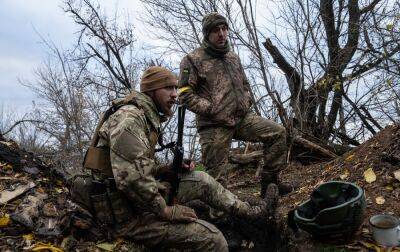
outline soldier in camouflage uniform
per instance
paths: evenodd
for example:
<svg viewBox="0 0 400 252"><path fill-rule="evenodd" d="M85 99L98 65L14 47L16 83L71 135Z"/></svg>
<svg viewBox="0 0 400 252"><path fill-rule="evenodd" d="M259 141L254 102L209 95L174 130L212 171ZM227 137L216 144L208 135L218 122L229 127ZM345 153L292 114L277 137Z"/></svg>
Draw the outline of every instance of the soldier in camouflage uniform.
<svg viewBox="0 0 400 252"><path fill-rule="evenodd" d="M232 139L255 142L262 142L264 146L264 167L262 175L262 196L269 183L278 183L278 172L286 166L287 149L285 128L274 122L258 116L250 111L251 104L250 87L239 58L231 49L227 39L228 27L226 19L218 13L210 13L204 17L202 22L204 39L201 46L190 53L182 59L180 66L180 75L181 91L180 100L187 105L188 109L196 114L198 131L200 138L203 162L211 175L216 178L225 177L226 173L232 166L227 160ZM282 194L289 192L291 187L280 183L279 187Z"/></svg>
<svg viewBox="0 0 400 252"><path fill-rule="evenodd" d="M97 147L109 150L112 171L108 172L92 170L93 176L100 181L112 181L108 184L115 184L108 191L113 219L112 224L114 228L112 233L113 237L123 237L144 244L150 248L171 248L198 251L228 251L227 243L221 232L213 225L203 220L198 219L194 210L181 204L198 199L216 209L240 218L247 218L252 219L268 215L266 205L254 206L240 200L205 172L193 171L194 163L184 165L177 198L179 205L168 206L162 193L166 187L156 178L169 170L157 164L154 155L161 124L167 117L172 115L171 108L175 101L177 95L176 91L177 79L170 71L161 67L151 67L144 72L141 82L141 92L133 92L125 98L115 101L113 105L122 104L122 106L105 121L98 132L99 138ZM92 197L93 212L99 221L106 219L106 204L99 203Z"/></svg>

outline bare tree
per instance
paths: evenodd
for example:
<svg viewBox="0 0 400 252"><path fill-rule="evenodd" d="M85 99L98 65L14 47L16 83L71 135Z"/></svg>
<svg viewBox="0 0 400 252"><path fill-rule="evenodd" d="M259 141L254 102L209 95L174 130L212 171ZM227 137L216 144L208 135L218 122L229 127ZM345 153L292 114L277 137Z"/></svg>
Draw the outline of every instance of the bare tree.
<svg viewBox="0 0 400 252"><path fill-rule="evenodd" d="M101 113L110 105L110 101L126 94L135 87L138 77L138 73L142 64L136 55L135 40L133 33L133 26L129 22L123 27L116 18L111 19L102 14L100 6L95 6L93 2L88 0L76 1L65 1L64 10L73 18L79 30L74 47L69 50L62 50L50 41L42 39L50 53L49 59L40 67L35 72L37 78L35 82L22 81L24 85L29 87L43 100L29 117L35 121L36 129L40 130L47 140L47 147L53 152L55 160L67 174L74 173L76 169L80 169L83 157Z"/></svg>
<svg viewBox="0 0 400 252"><path fill-rule="evenodd" d="M351 110L347 117L357 116L363 122L363 126L373 134L381 127L368 111L367 105L357 101L359 96L358 91L363 96L367 96L371 89L367 84L372 83L371 78L379 71L382 62L397 57L400 49L398 39L386 42L375 40L374 47L381 51L386 44L388 50L378 56L373 54L367 47L371 42L368 37L388 37L377 24L371 25L378 16L387 21L391 19L393 12L386 10L394 3L389 1L328 1L323 0L319 1L287 1L281 10L282 16L296 35L296 47L283 47L288 51L294 53L284 56L268 38L264 45L280 69L285 73L291 92L291 103L300 129L326 140L335 133L340 110L346 112L344 101L348 104ZM345 122L341 122L341 136L345 139L352 139L355 137L347 137L343 127ZM351 94L356 89L356 95ZM274 39L282 42L278 37ZM345 120L344 113L341 120ZM361 35L364 28L364 36Z"/></svg>
<svg viewBox="0 0 400 252"><path fill-rule="evenodd" d="M391 112L385 111L386 106L372 105L373 97L383 101L385 96L395 97L397 93L382 87L382 81L377 81L375 77L385 74L387 79L392 79L398 72L399 45L398 16L395 10L399 3L395 1L383 0L370 0L366 1L348 0L333 1L329 0L289 0L270 3L272 18L260 20L260 13L266 12L266 7L259 3L249 0L190 1L141 0L147 7L147 22L159 30L157 38L171 42L166 49L182 53L186 53L201 43L200 22L205 13L217 11L226 16L229 21L231 43L244 62L247 74L252 82L253 97L258 105L256 111L270 118L274 118L274 112L285 126L290 130L292 125L305 134L326 143L328 140L354 144L380 129L390 121L396 121L393 117L397 101L390 98L392 106ZM272 58L273 63L269 61L268 55ZM359 120L363 123L353 123Z"/></svg>

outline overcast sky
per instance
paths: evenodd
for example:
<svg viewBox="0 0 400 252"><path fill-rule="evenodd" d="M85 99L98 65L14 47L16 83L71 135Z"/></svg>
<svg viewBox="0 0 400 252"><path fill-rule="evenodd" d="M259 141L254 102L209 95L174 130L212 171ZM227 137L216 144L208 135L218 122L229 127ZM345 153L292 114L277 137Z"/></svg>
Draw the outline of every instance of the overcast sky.
<svg viewBox="0 0 400 252"><path fill-rule="evenodd" d="M14 110L20 114L27 110L31 107L32 101L37 99L33 93L27 88L18 83L18 79L34 81L34 69L39 66L47 58L47 50L41 41L40 36L51 40L59 47L64 48L68 48L74 40L77 28L70 17L64 13L61 7L63 0L0 0L0 107L5 107L6 110ZM138 0L99 0L101 6L107 10L107 13L114 13L116 8L123 13L129 13L132 19L142 9Z"/></svg>

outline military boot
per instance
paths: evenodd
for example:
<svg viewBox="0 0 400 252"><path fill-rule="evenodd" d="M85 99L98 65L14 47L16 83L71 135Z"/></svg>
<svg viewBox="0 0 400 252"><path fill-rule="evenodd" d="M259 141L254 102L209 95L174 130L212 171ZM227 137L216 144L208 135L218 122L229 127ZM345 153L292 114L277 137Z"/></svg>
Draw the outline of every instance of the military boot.
<svg viewBox="0 0 400 252"><path fill-rule="evenodd" d="M277 185L279 190L279 195L282 196L287 194L291 192L295 189L293 185L285 183L280 182L278 178L278 176L279 170L272 170L264 169L264 170L261 175L261 196L263 199L266 195L267 188L269 184L273 183Z"/></svg>
<svg viewBox="0 0 400 252"><path fill-rule="evenodd" d="M233 207L233 215L237 217L242 218L253 221L270 219L274 216L279 194L277 185L270 183L266 190L265 197L262 202L256 205L251 205L247 202L240 201L240 200L236 201Z"/></svg>

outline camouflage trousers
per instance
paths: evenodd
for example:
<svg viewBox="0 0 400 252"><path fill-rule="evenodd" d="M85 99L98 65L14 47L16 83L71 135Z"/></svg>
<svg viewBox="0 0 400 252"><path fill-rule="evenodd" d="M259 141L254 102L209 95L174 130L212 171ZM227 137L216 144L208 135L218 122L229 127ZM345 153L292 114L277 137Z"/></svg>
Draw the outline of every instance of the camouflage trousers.
<svg viewBox="0 0 400 252"><path fill-rule="evenodd" d="M141 243L150 248L164 249L168 249L172 248L180 250L197 251L228 251L227 243L223 235L215 226L210 223L200 219L195 222L189 223L173 223L162 220L154 214L144 214L116 231L118 236ZM240 201L235 195L225 188L212 177L205 172L195 171L182 175L177 198L180 205L195 200L200 200L215 209L225 214L239 214L246 211L249 205L245 202Z"/></svg>
<svg viewBox="0 0 400 252"><path fill-rule="evenodd" d="M211 126L198 129L200 140L202 156L202 161L206 168L209 174L216 178L222 177L226 177L226 173L235 165L229 163L228 157L232 139L254 142L259 142L263 143L264 153L264 161L265 167L271 171L278 172L281 167L285 166L287 153L286 136L285 128L275 122L259 116L253 113L248 113L236 126L231 128L225 127L219 127Z"/></svg>

